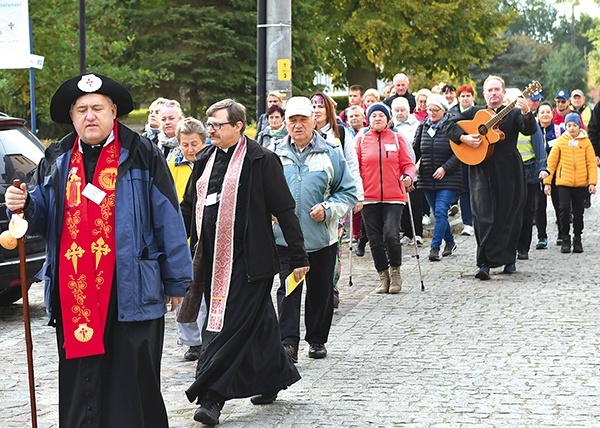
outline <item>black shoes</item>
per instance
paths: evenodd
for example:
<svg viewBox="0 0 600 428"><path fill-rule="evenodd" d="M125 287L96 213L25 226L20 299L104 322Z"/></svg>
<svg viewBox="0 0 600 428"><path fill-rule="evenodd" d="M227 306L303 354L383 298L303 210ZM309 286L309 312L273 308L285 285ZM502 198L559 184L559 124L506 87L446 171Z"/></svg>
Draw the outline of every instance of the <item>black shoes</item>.
<svg viewBox="0 0 600 428"><path fill-rule="evenodd" d="M326 357L327 355L327 350L324 344L318 344L314 343L310 345L308 354L309 358L318 359L322 359Z"/></svg>
<svg viewBox="0 0 600 428"><path fill-rule="evenodd" d="M264 405L273 403L277 397L279 391L275 391L273 392L265 393L251 397L251 403L255 405Z"/></svg>
<svg viewBox="0 0 600 428"><path fill-rule="evenodd" d="M357 245L355 250L355 254L359 257L363 257L365 254L365 248L368 241L367 237L365 236L360 236L357 242Z"/></svg>
<svg viewBox="0 0 600 428"><path fill-rule="evenodd" d="M203 346L199 345L197 346L193 346L189 347L188 351L184 354L184 359L190 361L195 361L199 359L201 352L202 347Z"/></svg>
<svg viewBox="0 0 600 428"><path fill-rule="evenodd" d="M583 206L586 210L587 209L591 208L591 198L588 197L583 200ZM576 252L574 249L573 252Z"/></svg>
<svg viewBox="0 0 600 428"><path fill-rule="evenodd" d="M213 426L219 424L219 419L223 405L225 403L219 403L206 398L201 399L201 405L196 411L193 418L196 421L202 423L206 425Z"/></svg>
<svg viewBox="0 0 600 428"><path fill-rule="evenodd" d="M283 346L287 354L290 358L293 363L298 363L298 353L297 349L294 345L285 343L284 342Z"/></svg>
<svg viewBox="0 0 600 428"><path fill-rule="evenodd" d="M441 259L439 252L439 248L433 247L431 247L430 252L428 257L430 261L440 261Z"/></svg>
<svg viewBox="0 0 600 428"><path fill-rule="evenodd" d="M442 253L442 256L445 257L449 256L455 252L457 248L457 244L454 242L450 243L446 243L444 249Z"/></svg>
<svg viewBox="0 0 600 428"><path fill-rule="evenodd" d="M570 253L571 251L571 243L570 236L564 236L561 243L561 253Z"/></svg>
<svg viewBox="0 0 600 428"><path fill-rule="evenodd" d="M583 252L583 248L581 240L581 236L574 236L573 241L573 253L581 253Z"/></svg>
<svg viewBox="0 0 600 428"><path fill-rule="evenodd" d="M481 280L490 280L491 278L490 273L489 266L485 265L483 265L478 268L477 274L476 272L475 277Z"/></svg>
<svg viewBox="0 0 600 428"><path fill-rule="evenodd" d="M507 274L511 274L516 272L517 270L515 262L508 264L504 266L503 272Z"/></svg>
<svg viewBox="0 0 600 428"><path fill-rule="evenodd" d="M523 251L519 250L518 252L517 250L517 259L522 260L527 260L529 259L528 255L528 251Z"/></svg>

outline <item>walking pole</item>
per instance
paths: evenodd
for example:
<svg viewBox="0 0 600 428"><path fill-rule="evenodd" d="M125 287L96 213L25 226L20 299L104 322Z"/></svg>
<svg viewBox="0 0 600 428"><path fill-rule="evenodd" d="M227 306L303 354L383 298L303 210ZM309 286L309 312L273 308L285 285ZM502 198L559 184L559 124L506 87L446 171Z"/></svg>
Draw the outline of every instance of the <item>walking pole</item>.
<svg viewBox="0 0 600 428"><path fill-rule="evenodd" d="M20 282L22 295L26 345L29 382L30 402L32 424L32 428L37 428L37 417L35 391L34 371L33 360L33 347L29 306L26 263L25 240L24 236L28 227L27 222L21 215L21 209L14 212L9 225L9 232L17 241L20 264ZM20 188L20 180L17 179L12 182L15 187Z"/></svg>
<svg viewBox="0 0 600 428"><path fill-rule="evenodd" d="M407 192L408 201L408 205L411 223L413 236L413 245L415 249L415 255L417 262L420 279L421 287L421 291L425 290L423 279L420 262L420 259L418 251L418 247L416 237L416 233L414 220L411 202L410 192Z"/></svg>
<svg viewBox="0 0 600 428"><path fill-rule="evenodd" d="M351 209L350 211L349 218L350 216L349 225L350 230L349 251L349 279L348 286L352 286L353 284L352 277L353 263L353 212Z"/></svg>

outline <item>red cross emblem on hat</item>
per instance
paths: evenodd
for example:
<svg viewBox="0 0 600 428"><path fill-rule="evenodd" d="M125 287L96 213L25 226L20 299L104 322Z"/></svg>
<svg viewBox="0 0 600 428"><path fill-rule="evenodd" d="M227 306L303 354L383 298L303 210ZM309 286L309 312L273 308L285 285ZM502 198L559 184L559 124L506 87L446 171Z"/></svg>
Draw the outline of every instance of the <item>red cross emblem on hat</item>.
<svg viewBox="0 0 600 428"><path fill-rule="evenodd" d="M102 80L97 76L93 74L89 74L81 77L81 79L77 85L80 90L87 93L96 92L102 85Z"/></svg>

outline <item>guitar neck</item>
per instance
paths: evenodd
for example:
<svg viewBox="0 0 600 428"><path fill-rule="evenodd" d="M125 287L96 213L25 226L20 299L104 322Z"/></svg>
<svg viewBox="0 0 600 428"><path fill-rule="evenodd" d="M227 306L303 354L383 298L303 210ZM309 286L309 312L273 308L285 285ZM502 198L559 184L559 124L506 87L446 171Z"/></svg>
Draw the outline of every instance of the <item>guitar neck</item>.
<svg viewBox="0 0 600 428"><path fill-rule="evenodd" d="M485 126L489 128L493 128L495 126L515 107L517 100L514 100L514 101L507 105L497 114L486 123Z"/></svg>

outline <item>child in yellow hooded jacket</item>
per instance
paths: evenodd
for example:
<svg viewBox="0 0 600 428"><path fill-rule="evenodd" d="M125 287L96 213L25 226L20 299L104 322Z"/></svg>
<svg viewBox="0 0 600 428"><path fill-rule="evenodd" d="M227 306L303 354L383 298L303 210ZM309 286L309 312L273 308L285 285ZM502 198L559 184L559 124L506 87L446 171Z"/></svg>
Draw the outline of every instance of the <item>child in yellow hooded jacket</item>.
<svg viewBox="0 0 600 428"><path fill-rule="evenodd" d="M583 227L583 215L584 209L583 202L588 190L590 194L595 194L598 177L595 152L586 132L581 129L581 118L578 113L574 112L568 114L565 119L566 132L557 139L548 156L548 170L550 174L544 181L546 195L550 195L552 181L554 176L559 198L559 230L562 238L561 253L571 253L570 221L571 209L573 214L573 253L583 253L581 238Z"/></svg>

